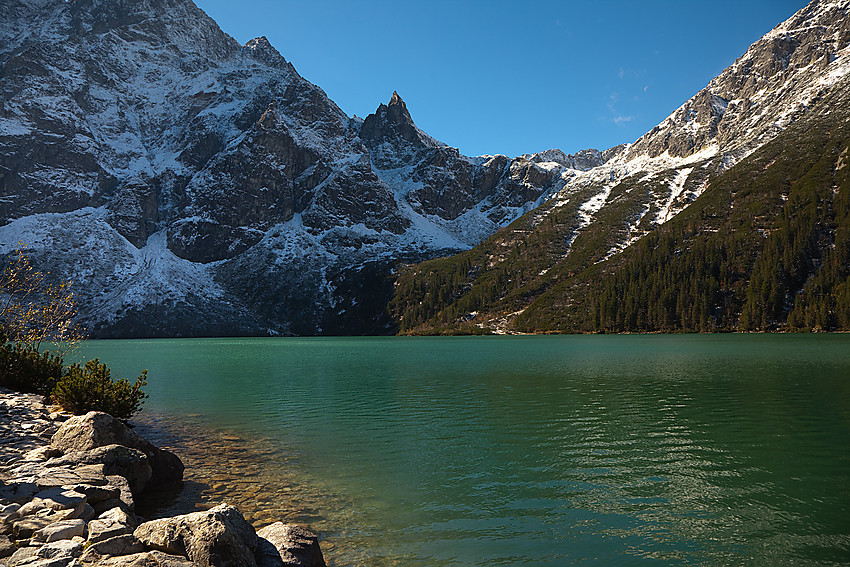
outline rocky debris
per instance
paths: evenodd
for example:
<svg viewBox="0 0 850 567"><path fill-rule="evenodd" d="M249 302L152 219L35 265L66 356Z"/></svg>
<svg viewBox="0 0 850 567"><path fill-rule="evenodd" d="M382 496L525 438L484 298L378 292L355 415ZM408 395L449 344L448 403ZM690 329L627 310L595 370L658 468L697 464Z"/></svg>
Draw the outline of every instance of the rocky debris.
<svg viewBox="0 0 850 567"><path fill-rule="evenodd" d="M0 431L5 435L0 470L0 567L82 567L89 565L122 567L255 566L325 566L316 536L299 527L278 523L261 530L261 537L236 508L223 503L209 510L144 522L134 514L135 498L155 483L152 463L158 463L159 482L174 482L182 478L183 466L175 455L157 448L108 415L96 412L70 418L65 414L51 413L38 397L0 390Z"/></svg>
<svg viewBox="0 0 850 567"><path fill-rule="evenodd" d="M40 452L50 452L48 445L51 437L61 423L72 416L68 413L52 411L42 400L41 396L32 394L14 393L4 388L0 388L0 468L14 461L39 459L35 456ZM31 453L30 457L25 456Z"/></svg>

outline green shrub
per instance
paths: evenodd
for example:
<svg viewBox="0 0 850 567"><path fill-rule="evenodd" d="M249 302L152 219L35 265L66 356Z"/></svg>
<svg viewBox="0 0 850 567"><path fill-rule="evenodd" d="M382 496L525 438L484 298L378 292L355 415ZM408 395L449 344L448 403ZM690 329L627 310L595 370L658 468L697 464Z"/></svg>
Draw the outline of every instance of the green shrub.
<svg viewBox="0 0 850 567"><path fill-rule="evenodd" d="M83 414L89 411L103 411L118 419L127 420L139 411L144 400L148 396L141 390L146 383L146 370L137 378L134 384L125 379L111 380L109 367L95 359L86 362L84 366L74 364L68 367L67 372L57 383L51 394L53 400L66 410L75 414Z"/></svg>
<svg viewBox="0 0 850 567"><path fill-rule="evenodd" d="M7 343L5 334L0 328L0 385L16 391L46 395L50 393L64 373L63 361L60 355L47 352L40 353L35 347L21 343Z"/></svg>

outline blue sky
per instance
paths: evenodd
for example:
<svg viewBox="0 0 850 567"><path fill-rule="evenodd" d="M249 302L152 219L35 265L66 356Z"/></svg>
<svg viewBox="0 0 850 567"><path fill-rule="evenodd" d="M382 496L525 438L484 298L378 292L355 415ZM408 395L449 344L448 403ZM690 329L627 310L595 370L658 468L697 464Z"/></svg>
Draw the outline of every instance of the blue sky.
<svg viewBox="0 0 850 567"><path fill-rule="evenodd" d="M805 0L713 0L579 1L529 0L522 2L467 0L415 2L374 0L237 0L195 0L198 5L241 43L263 34L305 78L321 87L346 113L364 117L398 90L418 126L434 137L470 155L503 153L512 156L556 147L570 153L589 147L601 149L637 139L697 92L746 50L753 42L806 4Z"/></svg>

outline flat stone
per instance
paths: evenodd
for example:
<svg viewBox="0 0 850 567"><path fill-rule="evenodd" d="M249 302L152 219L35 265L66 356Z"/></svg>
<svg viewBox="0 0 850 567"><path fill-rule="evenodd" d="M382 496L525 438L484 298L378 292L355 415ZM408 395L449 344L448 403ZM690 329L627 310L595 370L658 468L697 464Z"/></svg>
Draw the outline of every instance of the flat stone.
<svg viewBox="0 0 850 567"><path fill-rule="evenodd" d="M69 557L60 557L62 558L39 559L31 560L25 563L21 564L21 567L73 567L79 564L75 558ZM11 564L10 567L16 567Z"/></svg>
<svg viewBox="0 0 850 567"><path fill-rule="evenodd" d="M55 466L42 468L37 474L33 476L31 482L35 482L39 490L43 490L54 487L71 486L78 484L101 485L107 484L102 463L97 465L63 466Z"/></svg>
<svg viewBox="0 0 850 567"><path fill-rule="evenodd" d="M39 500L51 509L58 510L83 508L87 500L87 496L73 490L67 489L60 487L54 487L40 492L35 495L33 501Z"/></svg>
<svg viewBox="0 0 850 567"><path fill-rule="evenodd" d="M9 558L6 563L10 566L18 565L36 557L36 554L39 548L37 547L19 547Z"/></svg>
<svg viewBox="0 0 850 567"><path fill-rule="evenodd" d="M84 451L75 451L66 453L60 458L49 462L57 465L66 466L90 465L99 464L103 465L103 471L107 476L116 475L126 478L134 495L140 494L148 484L151 478L151 468L146 455L140 450L122 445L112 444Z"/></svg>
<svg viewBox="0 0 850 567"><path fill-rule="evenodd" d="M197 567L196 564L184 557L180 556L167 554L160 551L149 551L144 553L114 557L100 559L97 563L98 567Z"/></svg>
<svg viewBox="0 0 850 567"><path fill-rule="evenodd" d="M33 535L33 538L48 543L60 540L70 539L76 536L84 537L86 530L86 523L81 519L71 519L53 523L41 529Z"/></svg>
<svg viewBox="0 0 850 567"><path fill-rule="evenodd" d="M30 500L38 491L38 487L36 483L31 481L13 481L5 482L0 485L0 500L12 502L23 503Z"/></svg>
<svg viewBox="0 0 850 567"><path fill-rule="evenodd" d="M87 526L88 530L88 543L95 543L119 536L132 534L134 530L129 524L110 519L96 519L89 522Z"/></svg>
<svg viewBox="0 0 850 567"><path fill-rule="evenodd" d="M89 504L94 504L106 500L119 497L121 493L120 488L107 485L105 486L98 486L83 484L77 484L72 487L74 491L85 495Z"/></svg>
<svg viewBox="0 0 850 567"><path fill-rule="evenodd" d="M122 556L145 552L145 546L131 534L127 534L114 537L89 545L81 557L81 561L90 563L105 557L114 556Z"/></svg>
<svg viewBox="0 0 850 567"><path fill-rule="evenodd" d="M39 548L35 555L38 557L47 559L60 558L76 558L80 557L83 551L83 545L77 541L69 539L64 539L50 542Z"/></svg>
<svg viewBox="0 0 850 567"><path fill-rule="evenodd" d="M51 510L47 503L40 500L33 500L21 506L17 513L17 518L22 518L33 515L45 510Z"/></svg>
<svg viewBox="0 0 850 567"><path fill-rule="evenodd" d="M12 531L16 540L26 539L32 537L35 533L44 528L57 521L62 521L48 516L29 516L13 523L13 527Z"/></svg>

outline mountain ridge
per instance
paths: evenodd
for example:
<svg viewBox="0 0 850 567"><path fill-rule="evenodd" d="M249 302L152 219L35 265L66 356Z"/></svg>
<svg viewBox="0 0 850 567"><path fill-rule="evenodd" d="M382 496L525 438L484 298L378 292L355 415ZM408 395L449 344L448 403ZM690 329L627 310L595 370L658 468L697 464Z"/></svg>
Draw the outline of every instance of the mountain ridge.
<svg viewBox="0 0 850 567"><path fill-rule="evenodd" d="M394 327L384 308L391 292L388 282L397 263L415 261L464 250L542 202L561 187L577 162L493 156L471 158L419 131L398 94L363 121L346 115L320 89L305 79L262 36L240 46L189 0L100 1L96 0L10 0L7 20L0 25L0 90L3 94L0 130L0 249L6 255L23 240L35 265L75 284L82 317L96 336L188 336L230 334L390 333ZM601 153L580 157L581 164L605 159Z"/></svg>

